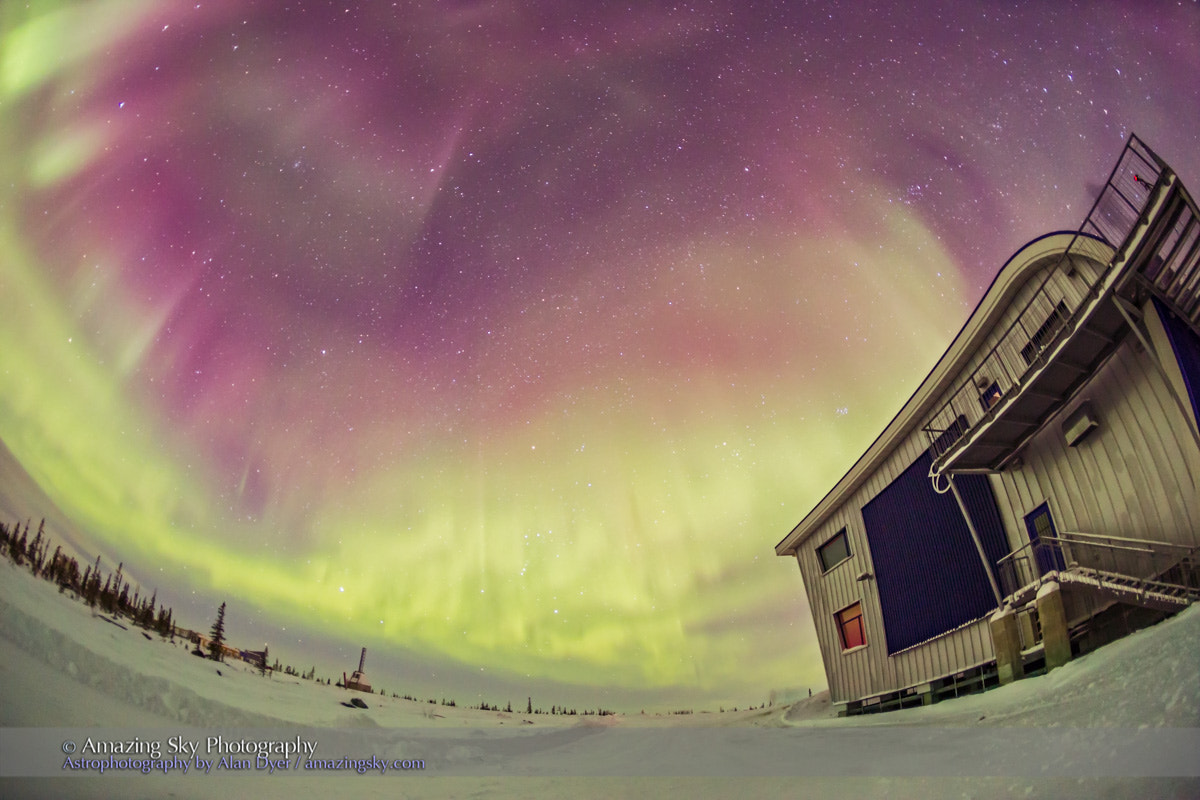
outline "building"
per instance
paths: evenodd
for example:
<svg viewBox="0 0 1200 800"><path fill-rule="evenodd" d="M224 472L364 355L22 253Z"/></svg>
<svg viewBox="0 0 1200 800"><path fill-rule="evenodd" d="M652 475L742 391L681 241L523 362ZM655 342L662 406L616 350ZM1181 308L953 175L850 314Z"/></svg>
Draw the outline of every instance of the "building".
<svg viewBox="0 0 1200 800"><path fill-rule="evenodd" d="M175 635L182 637L195 645L196 652L207 654L212 640L209 636L198 632L176 626L174 630ZM243 659L243 651L226 644L221 644L221 653L222 659Z"/></svg>
<svg viewBox="0 0 1200 800"><path fill-rule="evenodd" d="M927 703L1048 668L1196 599L1200 506L1200 228L1196 204L1172 170L1140 140L1132 136L1079 231L1042 235L1010 258L948 349L903 408L841 480L776 547L777 555L796 557L812 611L832 699L847 714Z"/></svg>

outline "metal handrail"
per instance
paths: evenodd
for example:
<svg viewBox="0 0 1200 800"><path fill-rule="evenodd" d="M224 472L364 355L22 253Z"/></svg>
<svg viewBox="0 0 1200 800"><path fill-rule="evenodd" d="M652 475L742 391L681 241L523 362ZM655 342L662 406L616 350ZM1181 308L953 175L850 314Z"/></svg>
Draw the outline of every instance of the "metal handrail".
<svg viewBox="0 0 1200 800"><path fill-rule="evenodd" d="M1031 375L1045 365L1045 356L1076 328L1084 309L1099 295L1099 288L1122 256L1131 234L1141 222L1168 169L1165 163L1135 136L1131 136L1098 197L1052 270L1048 270L1024 307L997 340L980 363L952 392L923 429L930 439L931 478L940 471L936 468L942 457L980 425L992 420ZM1056 302L1046 289L1052 277L1075 258L1081 255L1106 266L1072 305L1066 306L1066 298ZM1031 337L1024 322L1035 307L1046 312L1046 321ZM1014 354L1027 362L1018 375L1013 372ZM992 401L987 402L989 388L996 392Z"/></svg>
<svg viewBox="0 0 1200 800"><path fill-rule="evenodd" d="M1105 540L1149 545L1159 547L1179 549L1191 551L1196 549L1196 546L1179 543L1126 537L1115 536L1104 534L1097 534L1079 531L1066 531L1058 533L1058 538L1068 541L1075 539L1101 539Z"/></svg>
<svg viewBox="0 0 1200 800"><path fill-rule="evenodd" d="M1068 572L1078 568L1122 576L1135 580L1160 582L1158 578L1180 565L1193 570L1198 564L1197 556L1200 546L1152 540L1143 540L1078 532L1062 532L1055 536L1043 536L1036 543L1028 542L996 561L997 575L1005 598L1011 598L1026 587L1039 587L1061 570ZM1102 539L1112 539L1122 543L1117 544L1095 541ZM1190 579L1188 583L1179 585L1192 589Z"/></svg>

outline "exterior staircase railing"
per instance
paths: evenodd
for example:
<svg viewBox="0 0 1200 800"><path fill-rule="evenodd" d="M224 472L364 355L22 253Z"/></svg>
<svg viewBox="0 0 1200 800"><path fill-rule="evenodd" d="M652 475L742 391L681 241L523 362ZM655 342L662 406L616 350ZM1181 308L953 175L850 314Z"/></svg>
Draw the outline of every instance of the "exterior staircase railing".
<svg viewBox="0 0 1200 800"><path fill-rule="evenodd" d="M1016 607L1028 602L1047 580L1087 586L1118 601L1163 610L1177 610L1200 599L1200 547L1166 542L1075 532L1065 532L1029 543L1007 555L997 563L997 576L1006 603Z"/></svg>

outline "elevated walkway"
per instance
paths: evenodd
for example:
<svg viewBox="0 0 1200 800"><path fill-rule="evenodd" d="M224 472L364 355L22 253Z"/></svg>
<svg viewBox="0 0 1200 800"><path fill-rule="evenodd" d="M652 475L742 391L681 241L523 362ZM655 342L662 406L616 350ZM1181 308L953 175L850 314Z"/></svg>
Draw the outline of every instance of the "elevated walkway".
<svg viewBox="0 0 1200 800"><path fill-rule="evenodd" d="M960 379L925 427L931 446L931 478L947 473L998 472L1010 464L1024 446L1097 370L1129 332L1128 313L1153 295L1200 334L1200 212L1176 174L1140 140L1132 136L1099 196L1073 240L975 369ZM1077 296L1065 297L1052 279L1057 274L1077 280L1091 275ZM1083 259L1101 269L1077 269Z"/></svg>

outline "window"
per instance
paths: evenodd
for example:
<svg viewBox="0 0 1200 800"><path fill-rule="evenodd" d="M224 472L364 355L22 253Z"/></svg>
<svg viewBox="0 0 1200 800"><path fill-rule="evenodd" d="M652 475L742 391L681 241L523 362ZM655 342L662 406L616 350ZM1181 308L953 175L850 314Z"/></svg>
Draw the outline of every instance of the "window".
<svg viewBox="0 0 1200 800"><path fill-rule="evenodd" d="M984 412L988 411L999 402L1003 395L998 383L993 381L988 387L981 392L980 397L980 402Z"/></svg>
<svg viewBox="0 0 1200 800"><path fill-rule="evenodd" d="M866 642L861 603L857 602L836 613L835 617L843 650L847 650L858 647L865 646Z"/></svg>
<svg viewBox="0 0 1200 800"><path fill-rule="evenodd" d="M1021 355L1026 365L1031 365L1046 345L1050 343L1070 317L1070 313L1064 301L1059 301L1049 316L1030 338L1029 342L1022 348Z"/></svg>
<svg viewBox="0 0 1200 800"><path fill-rule="evenodd" d="M851 553L848 544L846 529L842 528L837 534L816 550L824 573L828 571L850 557Z"/></svg>

